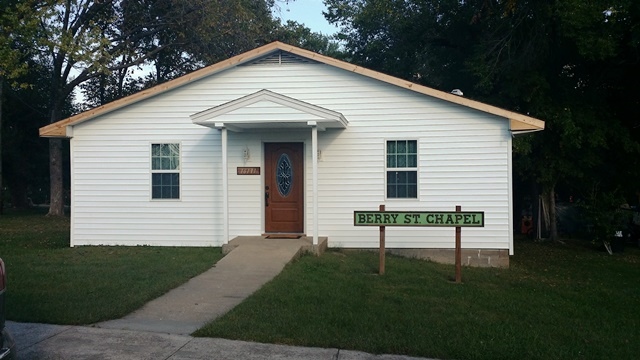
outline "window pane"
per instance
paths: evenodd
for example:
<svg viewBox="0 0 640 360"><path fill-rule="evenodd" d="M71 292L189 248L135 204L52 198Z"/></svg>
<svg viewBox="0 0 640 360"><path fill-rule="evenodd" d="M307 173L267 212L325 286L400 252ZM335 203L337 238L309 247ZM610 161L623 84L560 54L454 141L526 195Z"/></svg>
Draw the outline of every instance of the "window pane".
<svg viewBox="0 0 640 360"><path fill-rule="evenodd" d="M169 173L165 173L163 174L162 175L162 185L165 186L171 186L173 183L173 176L174 174Z"/></svg>
<svg viewBox="0 0 640 360"><path fill-rule="evenodd" d="M163 156L170 156L170 153L169 144L160 144L161 148L160 155Z"/></svg>
<svg viewBox="0 0 640 360"><path fill-rule="evenodd" d="M396 160L396 156L394 155L387 155L387 167L393 168L397 167Z"/></svg>
<svg viewBox="0 0 640 360"><path fill-rule="evenodd" d="M409 141L408 142L408 148L407 153L412 154L417 154L417 141L413 140Z"/></svg>
<svg viewBox="0 0 640 360"><path fill-rule="evenodd" d="M390 198L397 198L396 187L395 185L388 185L387 188L387 197Z"/></svg>
<svg viewBox="0 0 640 360"><path fill-rule="evenodd" d="M171 186L162 186L162 195L161 195L163 199L168 199L172 198L171 193Z"/></svg>
<svg viewBox="0 0 640 360"><path fill-rule="evenodd" d="M387 144L387 154L395 154L396 152L396 145L395 141L388 141Z"/></svg>
<svg viewBox="0 0 640 360"><path fill-rule="evenodd" d="M387 198L417 198L417 171L387 171Z"/></svg>
<svg viewBox="0 0 640 360"><path fill-rule="evenodd" d="M414 168L417 167L417 140L402 140L400 141L387 141L387 167L390 168L410 167Z"/></svg>
<svg viewBox="0 0 640 360"><path fill-rule="evenodd" d="M397 144L397 152L398 154L402 154L406 153L407 149L406 145L406 141L398 141Z"/></svg>
<svg viewBox="0 0 640 360"><path fill-rule="evenodd" d="M171 163L170 165L171 159L168 157L162 157L161 159L160 157L161 163L161 169L166 170L170 170L171 168Z"/></svg>
<svg viewBox="0 0 640 360"><path fill-rule="evenodd" d="M407 167L417 167L417 155L408 155L407 158L408 159L407 163Z"/></svg>
<svg viewBox="0 0 640 360"><path fill-rule="evenodd" d="M387 197L390 198L396 198L397 196L396 185L395 172L393 171L389 171L391 172L387 172Z"/></svg>
<svg viewBox="0 0 640 360"><path fill-rule="evenodd" d="M179 144L152 144L152 170L174 170L179 169Z"/></svg>
<svg viewBox="0 0 640 360"><path fill-rule="evenodd" d="M396 172L396 182L399 184L406 184L407 180L407 176L406 172L402 171L398 172Z"/></svg>
<svg viewBox="0 0 640 360"><path fill-rule="evenodd" d="M153 173L152 176L152 199L179 199L179 181L180 173Z"/></svg>
<svg viewBox="0 0 640 360"><path fill-rule="evenodd" d="M397 158L397 167L407 167L407 158L405 155L399 154Z"/></svg>
<svg viewBox="0 0 640 360"><path fill-rule="evenodd" d="M398 185L397 190L397 198L407 198L407 187L404 185Z"/></svg>
<svg viewBox="0 0 640 360"><path fill-rule="evenodd" d="M160 154L160 144L152 144L152 156L159 156Z"/></svg>
<svg viewBox="0 0 640 360"><path fill-rule="evenodd" d="M170 156L175 157L177 157L179 154L179 144L174 143L172 144L167 144L169 148L170 152Z"/></svg>

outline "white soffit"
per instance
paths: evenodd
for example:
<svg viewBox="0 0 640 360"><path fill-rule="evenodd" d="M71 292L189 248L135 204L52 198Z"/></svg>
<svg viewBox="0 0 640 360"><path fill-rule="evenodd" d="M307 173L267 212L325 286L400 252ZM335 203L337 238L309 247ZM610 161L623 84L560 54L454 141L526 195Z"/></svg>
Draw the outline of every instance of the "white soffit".
<svg viewBox="0 0 640 360"><path fill-rule="evenodd" d="M227 127L238 131L254 129L281 128L306 128L311 125L316 125L321 130L332 128L345 129L348 125L348 121L341 113L318 106L264 89L257 92L189 116L195 124L210 127Z"/></svg>

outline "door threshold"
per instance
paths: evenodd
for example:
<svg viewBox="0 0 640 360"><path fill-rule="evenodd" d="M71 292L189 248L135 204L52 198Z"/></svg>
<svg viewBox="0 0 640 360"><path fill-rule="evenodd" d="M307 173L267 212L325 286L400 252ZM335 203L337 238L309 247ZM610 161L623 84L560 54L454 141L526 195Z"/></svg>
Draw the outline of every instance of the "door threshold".
<svg viewBox="0 0 640 360"><path fill-rule="evenodd" d="M306 235L303 234L289 233L274 233L270 234L266 234L264 235L266 239L299 239Z"/></svg>

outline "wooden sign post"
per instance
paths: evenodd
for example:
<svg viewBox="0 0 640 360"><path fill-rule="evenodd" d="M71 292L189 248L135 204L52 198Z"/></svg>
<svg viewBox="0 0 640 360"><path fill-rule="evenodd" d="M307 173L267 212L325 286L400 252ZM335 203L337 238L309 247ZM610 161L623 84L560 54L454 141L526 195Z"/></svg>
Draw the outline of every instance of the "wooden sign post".
<svg viewBox="0 0 640 360"><path fill-rule="evenodd" d="M456 212L415 211L405 212L389 211L385 211L385 205L380 205L379 211L354 211L354 226L375 226L379 227L380 233L380 265L379 272L381 276L385 271L385 228L388 226L406 226L443 227L455 227L455 262L456 270L455 279L456 283L461 283L461 227L484 227L484 212L461 212L461 205L456 205Z"/></svg>
<svg viewBox="0 0 640 360"><path fill-rule="evenodd" d="M379 257L379 275L384 275L385 271L385 226L380 226L379 230L380 232L380 236ZM385 210L385 205L380 205L379 208L380 212L384 212Z"/></svg>
<svg viewBox="0 0 640 360"><path fill-rule="evenodd" d="M455 234L455 283L461 283L461 227L456 225ZM461 206L457 204L456 208L456 212L459 213L461 212Z"/></svg>

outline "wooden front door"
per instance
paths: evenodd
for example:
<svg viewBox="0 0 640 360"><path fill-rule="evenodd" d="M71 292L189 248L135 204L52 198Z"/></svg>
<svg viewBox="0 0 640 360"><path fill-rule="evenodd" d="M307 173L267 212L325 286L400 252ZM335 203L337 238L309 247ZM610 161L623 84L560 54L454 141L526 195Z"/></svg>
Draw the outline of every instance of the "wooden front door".
<svg viewBox="0 0 640 360"><path fill-rule="evenodd" d="M265 233L302 233L304 229L303 221L304 217L303 184L304 173L303 162L303 143L265 143Z"/></svg>

